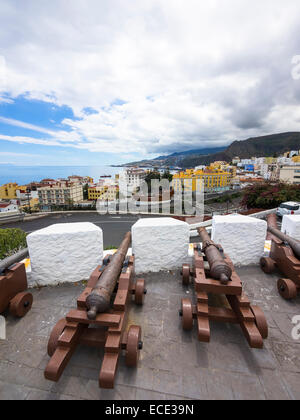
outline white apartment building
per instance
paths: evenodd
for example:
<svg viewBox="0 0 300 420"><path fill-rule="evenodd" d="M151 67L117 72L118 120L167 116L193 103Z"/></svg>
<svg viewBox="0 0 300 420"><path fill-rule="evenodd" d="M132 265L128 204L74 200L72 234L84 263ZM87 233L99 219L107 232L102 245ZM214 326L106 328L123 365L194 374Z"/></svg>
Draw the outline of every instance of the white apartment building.
<svg viewBox="0 0 300 420"><path fill-rule="evenodd" d="M289 166L282 166L280 169L280 181L289 182L287 183L296 184L300 184L300 166L298 163L297 165Z"/></svg>
<svg viewBox="0 0 300 420"><path fill-rule="evenodd" d="M67 181L63 181L65 182L60 182L55 185L50 185L43 187L38 188L38 196L41 207L47 207L53 205L67 205L73 203L77 203L83 200L83 189L81 184L77 183L70 183Z"/></svg>
<svg viewBox="0 0 300 420"><path fill-rule="evenodd" d="M147 174L147 172L141 169L137 168L131 168L123 171L119 173L119 182L120 190L122 190L127 187L128 192L135 192L141 185L142 180L144 180Z"/></svg>
<svg viewBox="0 0 300 420"><path fill-rule="evenodd" d="M19 212L19 206L13 203L0 203L0 213L17 212Z"/></svg>

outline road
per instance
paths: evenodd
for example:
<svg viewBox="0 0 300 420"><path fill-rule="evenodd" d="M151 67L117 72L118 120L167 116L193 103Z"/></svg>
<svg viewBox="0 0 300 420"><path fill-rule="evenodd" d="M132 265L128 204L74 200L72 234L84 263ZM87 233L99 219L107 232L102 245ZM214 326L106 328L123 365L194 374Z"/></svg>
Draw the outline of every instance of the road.
<svg viewBox="0 0 300 420"><path fill-rule="evenodd" d="M114 215L100 215L96 213L68 213L64 214L55 214L42 218L29 221L10 223L6 225L1 225L1 228L19 228L28 233L41 229L53 224L60 223L90 222L102 228L104 240L104 247L114 246L118 247L122 239L126 232L130 231L132 225L142 217L139 215L126 215L122 216Z"/></svg>
<svg viewBox="0 0 300 420"><path fill-rule="evenodd" d="M140 218L159 217L162 216L142 215L100 215L97 213L73 213L55 214L42 218L30 221L16 222L5 224L0 226L0 229L11 228L18 228L28 233L31 233L37 230L44 228L53 224L62 223L90 222L100 227L103 231L104 247L108 247L113 246L118 247L120 244L126 232L130 231L133 224L137 222Z"/></svg>

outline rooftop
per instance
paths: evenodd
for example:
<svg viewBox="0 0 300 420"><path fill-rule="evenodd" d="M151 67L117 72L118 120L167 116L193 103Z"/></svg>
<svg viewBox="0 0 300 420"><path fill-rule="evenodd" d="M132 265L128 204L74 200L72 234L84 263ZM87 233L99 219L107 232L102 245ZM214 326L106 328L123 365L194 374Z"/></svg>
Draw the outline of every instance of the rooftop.
<svg viewBox="0 0 300 420"><path fill-rule="evenodd" d="M76 299L83 289L83 285L68 285L33 290L34 298L33 308L23 319L17 320L7 316L7 340L0 343L0 399L113 399L117 400L144 399L300 399L300 340L296 341L291 338L292 317L300 313L300 297L290 302L283 300L278 294L276 287L278 275L266 275L256 266L236 270L243 281L246 293L252 302L261 306L269 322L269 335L263 350L250 349L239 327L231 324L212 323L211 343L206 344L198 342L196 328L191 332L183 332L178 313L181 298L192 295L192 289L187 289L181 285L180 271L145 275L148 292L143 307L131 306L128 324L141 324L144 344L138 369L125 368L124 358L121 358L114 390L98 389L98 378L103 352L96 349L81 347L77 349L59 382L55 384L44 379L44 369L48 361L47 350L48 337L55 323L67 313L69 309L75 307Z"/></svg>

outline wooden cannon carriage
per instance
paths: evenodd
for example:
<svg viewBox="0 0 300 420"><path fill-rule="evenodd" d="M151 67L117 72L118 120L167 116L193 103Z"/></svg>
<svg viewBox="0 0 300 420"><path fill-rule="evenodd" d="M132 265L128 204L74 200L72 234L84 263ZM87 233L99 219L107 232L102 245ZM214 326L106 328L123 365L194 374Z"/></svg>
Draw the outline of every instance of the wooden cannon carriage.
<svg viewBox="0 0 300 420"><path fill-rule="evenodd" d="M28 287L25 267L24 263L16 262L24 259L27 254L27 250L18 253L15 255L4 260L0 264L0 313L2 313L8 309L10 314L20 318L25 316L32 307L33 297L31 293L25 292Z"/></svg>
<svg viewBox="0 0 300 420"><path fill-rule="evenodd" d="M270 255L267 257L262 257L260 263L262 269L265 273L269 274L274 272L277 267L286 278L280 278L277 283L278 292L283 298L288 300L296 298L300 289L300 242L281 232L277 228L277 221L276 214L272 214L267 217L268 229L267 240L271 241L271 246Z"/></svg>
<svg viewBox="0 0 300 420"><path fill-rule="evenodd" d="M210 342L210 321L214 321L239 324L251 348L263 348L263 340L268 337L268 326L264 315L261 309L257 306L252 305L247 297L243 292L242 284L229 257L223 253L221 246L215 244L210 239L205 229L202 228L198 230L202 240L202 249L200 244L194 244L194 269L192 270L190 266L186 264L182 267L183 284L188 285L192 277L197 300L197 304L193 305L191 299L183 299L179 313L182 318L182 325L184 330L192 330L194 319L196 320L198 328L198 339L202 342ZM211 306L209 303L209 293L220 303L221 301L221 306ZM206 260L210 264L207 268L205 264Z"/></svg>
<svg viewBox="0 0 300 420"><path fill-rule="evenodd" d="M141 332L140 326L131 325L126 332L129 305L134 295L135 304L142 305L146 292L144 279L138 279L133 284L134 270L133 266L134 257L125 257L131 237L129 232L116 254L103 260L103 265L97 267L93 272L84 291L77 300L77 308L70 311L66 316L57 323L52 332L48 344L48 353L51 358L45 370L45 378L54 381L58 381L77 346L81 344L93 347L104 348L104 357L99 377L99 387L104 388L113 388L118 362L121 354L124 350L126 366L136 367L138 363L140 350L142 349ZM88 300L99 287L104 277L112 279L110 283L112 290L111 296L112 304L109 308L91 315L91 308ZM125 240L126 243L122 255L118 254ZM111 278L112 270L117 274L115 279ZM119 268L115 269L119 263L121 264Z"/></svg>

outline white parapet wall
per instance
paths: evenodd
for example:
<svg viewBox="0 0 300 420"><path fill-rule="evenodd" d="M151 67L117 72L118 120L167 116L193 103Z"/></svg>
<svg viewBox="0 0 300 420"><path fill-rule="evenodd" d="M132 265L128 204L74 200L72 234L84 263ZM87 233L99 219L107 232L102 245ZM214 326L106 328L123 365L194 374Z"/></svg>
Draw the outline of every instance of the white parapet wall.
<svg viewBox="0 0 300 420"><path fill-rule="evenodd" d="M219 244L221 244L226 254L228 254L235 266L258 265L264 251L264 246L267 230L267 223L262 220L246 216L238 215L230 215L228 216L214 216L212 224L212 240Z"/></svg>
<svg viewBox="0 0 300 420"><path fill-rule="evenodd" d="M297 240L300 240L300 215L284 215L283 218L281 231L286 234Z"/></svg>
<svg viewBox="0 0 300 420"><path fill-rule="evenodd" d="M135 256L135 270L136 274L151 272L157 272L165 270L170 270L180 268L182 264L189 261L189 225L185 222L179 221L172 218L145 218L141 219L132 226L132 251Z"/></svg>
<svg viewBox="0 0 300 420"><path fill-rule="evenodd" d="M55 224L43 229L33 232L27 236L27 241L31 263L31 271L28 277L29 287L52 285L56 285L61 283L76 282L88 279L91 273L97 265L101 264L103 257L103 236L102 229L91 223L75 223Z"/></svg>

